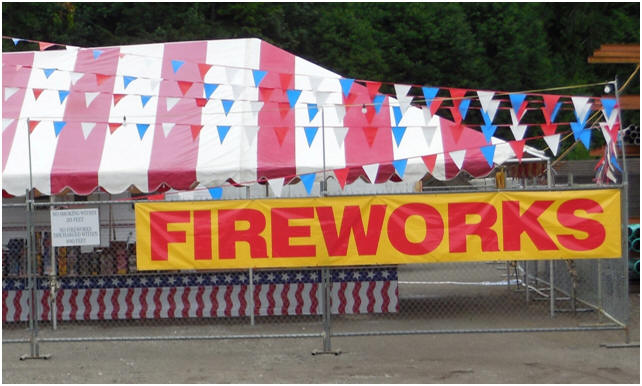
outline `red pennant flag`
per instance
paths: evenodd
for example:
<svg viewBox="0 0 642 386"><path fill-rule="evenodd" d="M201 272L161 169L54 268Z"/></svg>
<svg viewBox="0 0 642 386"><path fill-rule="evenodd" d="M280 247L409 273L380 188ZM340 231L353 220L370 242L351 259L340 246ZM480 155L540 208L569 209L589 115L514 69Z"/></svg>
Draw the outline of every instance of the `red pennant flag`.
<svg viewBox="0 0 642 386"><path fill-rule="evenodd" d="M290 106L289 102L278 102L281 119L285 119L287 115L290 111Z"/></svg>
<svg viewBox="0 0 642 386"><path fill-rule="evenodd" d="M274 90L275 89L269 88L264 88L260 87L259 90L260 97L261 99L260 100L265 102L270 101L271 96Z"/></svg>
<svg viewBox="0 0 642 386"><path fill-rule="evenodd" d="M550 119L553 112L557 103L560 98L560 95L549 95L547 94L542 96L544 101L544 106L542 110L547 123L550 123L551 119Z"/></svg>
<svg viewBox="0 0 642 386"><path fill-rule="evenodd" d="M121 123L108 123L109 129L112 134L121 126Z"/></svg>
<svg viewBox="0 0 642 386"><path fill-rule="evenodd" d="M522 138L522 140L509 141L509 143L512 149L521 164L524 148L526 140Z"/></svg>
<svg viewBox="0 0 642 386"><path fill-rule="evenodd" d="M274 127L274 130L280 145L282 145L285 138L289 130L289 128L287 127Z"/></svg>
<svg viewBox="0 0 642 386"><path fill-rule="evenodd" d="M378 131L377 127L365 127L363 128L365 136L369 146L372 147L373 143Z"/></svg>
<svg viewBox="0 0 642 386"><path fill-rule="evenodd" d="M96 78L97 84L98 86L102 85L103 82L111 77L111 75L97 74L96 73Z"/></svg>
<svg viewBox="0 0 642 386"><path fill-rule="evenodd" d="M53 43L43 42L39 42L39 47L40 51L43 51L50 47L56 45Z"/></svg>
<svg viewBox="0 0 642 386"><path fill-rule="evenodd" d="M378 93L379 89L381 86L381 82L367 81L366 84L367 89L371 100L373 100L377 93Z"/></svg>
<svg viewBox="0 0 642 386"><path fill-rule="evenodd" d="M434 98L431 103L430 107L430 111L433 116L437 111L438 111L443 100L442 98Z"/></svg>
<svg viewBox="0 0 642 386"><path fill-rule="evenodd" d="M124 94L113 94L114 102L114 106L126 95Z"/></svg>
<svg viewBox="0 0 642 386"><path fill-rule="evenodd" d="M204 98L195 98L196 104L199 107L204 107L206 104L208 100Z"/></svg>
<svg viewBox="0 0 642 386"><path fill-rule="evenodd" d="M147 199L150 200L156 201L157 200L164 200L165 198L165 193L158 193L160 194L155 194L147 196Z"/></svg>
<svg viewBox="0 0 642 386"><path fill-rule="evenodd" d="M431 174L433 172L436 161L437 154L433 154L433 155L422 156L421 158L428 169Z"/></svg>
<svg viewBox="0 0 642 386"><path fill-rule="evenodd" d="M346 167L347 168L339 169L335 169L334 172L337 181L341 187L341 189L344 189L349 171L351 169Z"/></svg>
<svg viewBox="0 0 642 386"><path fill-rule="evenodd" d="M203 125L190 125L192 136L193 140L195 140L198 136L203 127Z"/></svg>
<svg viewBox="0 0 642 386"><path fill-rule="evenodd" d="M361 108L363 106L361 105L356 103L356 100L358 96L356 93L351 93L346 97L344 97L346 108L357 107Z"/></svg>
<svg viewBox="0 0 642 386"><path fill-rule="evenodd" d="M462 119L461 113L459 109L461 103L465 95L468 90L467 89L453 88L449 89L452 99L453 107L451 108L451 112L455 122L460 123Z"/></svg>
<svg viewBox="0 0 642 386"><path fill-rule="evenodd" d="M557 128L557 124L553 123L548 123L546 124L542 124L541 126L543 133L544 131L545 136L554 135Z"/></svg>
<svg viewBox="0 0 642 386"><path fill-rule="evenodd" d="M212 65L203 63L199 63L198 65L199 71L201 75L201 79L205 80L204 79L205 75L207 74L210 69L211 69Z"/></svg>
<svg viewBox="0 0 642 386"><path fill-rule="evenodd" d="M193 84L193 82L183 81L177 81L179 87L183 95L185 95L189 89L190 89Z"/></svg>
<svg viewBox="0 0 642 386"><path fill-rule="evenodd" d="M291 89L290 85L292 81L293 77L293 74L284 74L286 73L278 75L280 76L280 78L281 88L284 90Z"/></svg>
<svg viewBox="0 0 642 386"><path fill-rule="evenodd" d="M41 122L40 121L30 120L28 120L28 122L29 132L32 133L37 125Z"/></svg>
<svg viewBox="0 0 642 386"><path fill-rule="evenodd" d="M454 124L450 126L453 138L455 142L457 144L464 130L464 126L460 123Z"/></svg>
<svg viewBox="0 0 642 386"><path fill-rule="evenodd" d="M374 106L370 105L368 106L366 106L366 118L368 123L372 123L373 118L375 117L376 113Z"/></svg>
<svg viewBox="0 0 642 386"><path fill-rule="evenodd" d="M33 91L34 96L36 100L37 100L43 91L43 89L38 89L34 88Z"/></svg>

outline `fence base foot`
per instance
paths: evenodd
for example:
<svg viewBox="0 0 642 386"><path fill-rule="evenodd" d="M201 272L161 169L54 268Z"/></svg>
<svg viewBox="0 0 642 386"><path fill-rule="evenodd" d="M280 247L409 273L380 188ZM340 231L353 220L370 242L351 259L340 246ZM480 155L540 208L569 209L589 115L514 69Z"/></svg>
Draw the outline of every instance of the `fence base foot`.
<svg viewBox="0 0 642 386"><path fill-rule="evenodd" d="M337 356L341 354L342 353L340 349L339 350L325 351L314 350L311 354L314 356L321 355L327 355L331 354Z"/></svg>
<svg viewBox="0 0 642 386"><path fill-rule="evenodd" d="M600 347L603 347L611 349L612 348L639 348L640 346L639 341L638 343L618 344L600 344Z"/></svg>
<svg viewBox="0 0 642 386"><path fill-rule="evenodd" d="M47 360L51 358L51 354L47 354L36 356L32 356L28 354L25 354L19 357L19 358L22 362L22 360L37 359Z"/></svg>

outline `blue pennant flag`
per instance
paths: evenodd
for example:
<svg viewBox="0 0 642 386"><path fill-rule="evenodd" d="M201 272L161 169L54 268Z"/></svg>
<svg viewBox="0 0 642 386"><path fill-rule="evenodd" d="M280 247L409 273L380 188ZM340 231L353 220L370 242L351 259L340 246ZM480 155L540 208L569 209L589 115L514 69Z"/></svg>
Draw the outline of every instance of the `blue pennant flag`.
<svg viewBox="0 0 642 386"><path fill-rule="evenodd" d="M312 121L315 117L318 112L318 108L317 104L308 104L307 107L308 109L309 121Z"/></svg>
<svg viewBox="0 0 642 386"><path fill-rule="evenodd" d="M393 106L393 111L395 119L396 124L397 126L402 118L402 114L400 106Z"/></svg>
<svg viewBox="0 0 642 386"><path fill-rule="evenodd" d="M406 130L406 127L392 127L393 135L398 148L399 145L400 147L400 143L402 140Z"/></svg>
<svg viewBox="0 0 642 386"><path fill-rule="evenodd" d="M481 151L490 167L491 167L493 166L493 162L495 150L495 145L490 145L492 146L485 146L480 148Z"/></svg>
<svg viewBox="0 0 642 386"><path fill-rule="evenodd" d="M384 95L379 94L374 97L373 102L375 108L375 112L378 114L379 113L383 103L385 99L385 95Z"/></svg>
<svg viewBox="0 0 642 386"><path fill-rule="evenodd" d="M465 119L471 100L469 99L463 99L460 104L459 109L462 119Z"/></svg>
<svg viewBox="0 0 642 386"><path fill-rule="evenodd" d="M205 93L206 98L209 99L212 94L217 88L220 85L216 84L204 83L204 87Z"/></svg>
<svg viewBox="0 0 642 386"><path fill-rule="evenodd" d="M225 112L226 117L227 116L232 107L233 103L234 105L234 100L222 100L222 104Z"/></svg>
<svg viewBox="0 0 642 386"><path fill-rule="evenodd" d="M490 117L486 111L482 110L481 109L481 113L484 121L486 125L491 125L492 123L492 119L491 121Z"/></svg>
<svg viewBox="0 0 642 386"><path fill-rule="evenodd" d="M295 106L301 93L301 90L287 90L287 96L289 101L290 107L291 108L293 109Z"/></svg>
<svg viewBox="0 0 642 386"><path fill-rule="evenodd" d="M62 130L63 128L66 124L66 122L62 121L54 121L54 127L56 138Z"/></svg>
<svg viewBox="0 0 642 386"><path fill-rule="evenodd" d="M310 196L311 192L314 182L315 177L315 173L309 173L311 174L307 174L301 175L299 176L305 187L308 194Z"/></svg>
<svg viewBox="0 0 642 386"><path fill-rule="evenodd" d="M346 98L349 94L354 81L354 79L348 79L342 78L338 80L340 80L341 87L342 87L343 94Z"/></svg>
<svg viewBox="0 0 642 386"><path fill-rule="evenodd" d="M575 140L577 141L580 137L585 127L585 124L580 122L570 122L570 124L574 137Z"/></svg>
<svg viewBox="0 0 642 386"><path fill-rule="evenodd" d="M592 132L592 130L588 129L584 129L580 134L580 140L588 151L589 147L590 149L590 144Z"/></svg>
<svg viewBox="0 0 642 386"><path fill-rule="evenodd" d="M616 99L610 98L601 98L601 102L604 110L605 110L607 116L607 120L609 116L610 118L611 113L614 108L616 104Z"/></svg>
<svg viewBox="0 0 642 386"><path fill-rule="evenodd" d="M143 124L137 123L139 124L136 124L140 139L142 140L145 134L149 127L149 124Z"/></svg>
<svg viewBox="0 0 642 386"><path fill-rule="evenodd" d="M524 94L510 94L509 96L513 110L517 113L519 109L527 96Z"/></svg>
<svg viewBox="0 0 642 386"><path fill-rule="evenodd" d="M171 61L172 65L174 74L175 73L179 70L184 63L184 61L176 60L173 60Z"/></svg>
<svg viewBox="0 0 642 386"><path fill-rule="evenodd" d="M255 86L255 87L259 87L260 84L263 79L267 73L267 71L257 70L253 70L253 75Z"/></svg>
<svg viewBox="0 0 642 386"><path fill-rule="evenodd" d="M134 80L137 79L136 77L132 76L123 76L124 88L126 89L129 84Z"/></svg>
<svg viewBox="0 0 642 386"><path fill-rule="evenodd" d="M426 105L430 105L432 101L435 97L437 94L439 90L439 88L433 87L422 87L422 90L426 101Z"/></svg>
<svg viewBox="0 0 642 386"><path fill-rule="evenodd" d="M220 187L215 187L217 188L208 188L209 193L211 197L211 198L216 200L221 199L223 191L224 190Z"/></svg>
<svg viewBox="0 0 642 386"><path fill-rule="evenodd" d="M93 51L93 57L94 59L98 59L103 53L103 51L101 50L96 50L98 49L94 50Z"/></svg>
<svg viewBox="0 0 642 386"><path fill-rule="evenodd" d="M610 159L612 164L615 166L618 171L623 172L618 162L617 163L617 158L615 154L613 154Z"/></svg>
<svg viewBox="0 0 642 386"><path fill-rule="evenodd" d="M225 138L231 127L232 126L224 126L219 125L217 128L220 141L221 145L222 144Z"/></svg>
<svg viewBox="0 0 642 386"><path fill-rule="evenodd" d="M487 143L491 143L491 139L495 132L497 128L497 126L487 123L483 125L482 124L481 128L487 142Z"/></svg>
<svg viewBox="0 0 642 386"><path fill-rule="evenodd" d="M67 96L68 96L69 92L68 90L59 90L59 95L60 103L63 103Z"/></svg>
<svg viewBox="0 0 642 386"><path fill-rule="evenodd" d="M50 68L48 69L43 69L44 75L45 73L46 78L50 78L48 77L56 70L51 68Z"/></svg>
<svg viewBox="0 0 642 386"><path fill-rule="evenodd" d="M407 164L407 159L403 159L399 160L394 160L393 163L395 169L400 178L403 178Z"/></svg>
<svg viewBox="0 0 642 386"><path fill-rule="evenodd" d="M143 107L145 107L146 103L150 100L152 96L146 95L141 95L141 102Z"/></svg>
<svg viewBox="0 0 642 386"><path fill-rule="evenodd" d="M557 103L555 107L551 116L551 122L554 122L557 115L562 105L562 102L557 102Z"/></svg>
<svg viewBox="0 0 642 386"><path fill-rule="evenodd" d="M318 129L318 127L305 127L304 129L307 140L309 146L311 146L312 143L317 133Z"/></svg>
<svg viewBox="0 0 642 386"><path fill-rule="evenodd" d="M15 47L21 40L22 42L22 39L16 38L12 38L12 40L14 44Z"/></svg>

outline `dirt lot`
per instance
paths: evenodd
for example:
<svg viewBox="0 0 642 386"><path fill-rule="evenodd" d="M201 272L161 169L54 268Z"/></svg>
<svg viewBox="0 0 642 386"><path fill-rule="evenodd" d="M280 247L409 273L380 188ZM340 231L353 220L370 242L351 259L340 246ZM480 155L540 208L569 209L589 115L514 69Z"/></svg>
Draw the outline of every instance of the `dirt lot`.
<svg viewBox="0 0 642 386"><path fill-rule="evenodd" d="M322 348L322 338L281 339L106 342L41 343L41 353L53 354L49 360L18 360L19 356L30 352L27 344L3 344L2 383L636 383L640 381L640 348L601 348L604 343L624 343L624 333L620 331L539 333L418 335L356 337L333 337L331 346L342 351L340 355L310 355L314 351ZM260 323L255 326L225 325L208 326L190 325L153 326L153 334L161 335L244 334L267 334L284 332L319 333L319 321L297 321L289 324ZM150 326L61 326L55 336L121 336L146 335ZM631 294L632 320L631 340L639 343L639 293ZM3 339L26 337L25 329L10 328L3 331ZM42 336L54 336L44 331ZM395 323L389 319L381 323ZM341 330L340 322L336 330Z"/></svg>

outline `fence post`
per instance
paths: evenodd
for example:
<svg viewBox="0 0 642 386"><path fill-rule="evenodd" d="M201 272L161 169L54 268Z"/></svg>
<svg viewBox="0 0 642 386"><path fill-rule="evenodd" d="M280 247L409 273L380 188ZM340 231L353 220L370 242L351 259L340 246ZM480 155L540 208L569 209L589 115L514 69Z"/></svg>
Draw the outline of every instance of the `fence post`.
<svg viewBox="0 0 642 386"><path fill-rule="evenodd" d="M340 355L340 350L333 351L331 347L331 290L330 292L331 280L330 270L328 267L324 267L321 272L322 278L322 296L323 328L324 329L323 336L323 351L314 350L311 355L328 354Z"/></svg>
<svg viewBox="0 0 642 386"><path fill-rule="evenodd" d="M550 305L550 317L554 319L555 313L555 295L554 290L555 292L554 285L554 260L549 260L549 283L550 291L549 295Z"/></svg>

